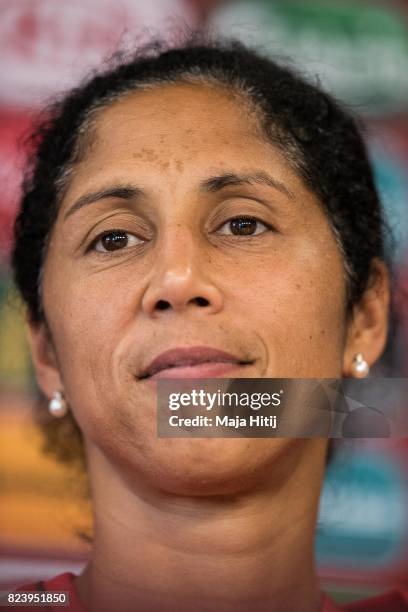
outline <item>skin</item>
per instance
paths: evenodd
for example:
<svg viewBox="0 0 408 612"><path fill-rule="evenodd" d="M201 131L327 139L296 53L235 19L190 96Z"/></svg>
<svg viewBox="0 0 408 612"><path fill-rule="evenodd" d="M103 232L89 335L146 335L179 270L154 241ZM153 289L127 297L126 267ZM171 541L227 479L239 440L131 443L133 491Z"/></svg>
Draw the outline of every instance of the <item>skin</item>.
<svg viewBox="0 0 408 612"><path fill-rule="evenodd" d="M302 181L278 149L260 138L255 119L242 102L220 88L197 85L166 85L129 95L99 113L87 151L71 176L51 238L44 271L43 300L50 336L44 324L30 326L30 341L39 384L47 396L61 389L84 435L93 498L95 541L92 562L77 580L79 594L90 610L189 610L198 606L204 611L261 610L317 612L321 597L313 560L314 532L327 443L326 439L165 439L156 437L155 385L136 376L155 356L172 347L206 345L227 351L252 362L235 370L235 377L336 377L353 375L352 359L360 351L371 366L381 354L386 338L389 287L386 270L381 262L373 262L373 282L347 322L345 315L346 286L343 260L321 203ZM200 189L201 181L226 173L244 174L266 172L284 188L257 183L229 186L208 193ZM144 190L143 197L101 199L68 214L79 198L113 185L138 186ZM130 233L129 247L103 254L89 247L101 232L119 228ZM232 236L229 220L240 215L259 219L255 236Z"/></svg>

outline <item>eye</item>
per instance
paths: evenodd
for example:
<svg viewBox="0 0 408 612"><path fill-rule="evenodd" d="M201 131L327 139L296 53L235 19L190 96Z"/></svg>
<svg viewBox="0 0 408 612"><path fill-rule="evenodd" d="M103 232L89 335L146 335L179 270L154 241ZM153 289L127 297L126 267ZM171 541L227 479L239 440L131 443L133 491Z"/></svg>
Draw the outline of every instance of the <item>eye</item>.
<svg viewBox="0 0 408 612"><path fill-rule="evenodd" d="M97 237L90 245L89 250L92 250L103 253L115 251L129 247L138 245L143 243L144 241L133 234L130 233L123 230L118 230L114 229L104 233Z"/></svg>
<svg viewBox="0 0 408 612"><path fill-rule="evenodd" d="M262 234L272 229L270 225L262 222L256 218L250 217L237 217L232 219L231 219L222 225L218 231L219 234L226 235L251 236ZM228 228L231 231L219 231L224 227Z"/></svg>

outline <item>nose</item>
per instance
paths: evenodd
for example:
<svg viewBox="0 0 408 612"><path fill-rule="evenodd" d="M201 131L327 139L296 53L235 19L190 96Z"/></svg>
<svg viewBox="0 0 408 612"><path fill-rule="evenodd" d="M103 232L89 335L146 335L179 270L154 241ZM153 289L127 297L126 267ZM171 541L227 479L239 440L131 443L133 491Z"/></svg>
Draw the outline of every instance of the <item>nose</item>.
<svg viewBox="0 0 408 612"><path fill-rule="evenodd" d="M170 311L181 312L191 309L199 309L206 314L213 314L221 310L223 306L223 299L221 291L209 278L205 272L206 262L208 266L208 258L198 245L194 244L193 238L180 233L170 241L168 240L162 245L157 257L155 268L142 298L142 310L151 317L157 317L161 311Z"/></svg>

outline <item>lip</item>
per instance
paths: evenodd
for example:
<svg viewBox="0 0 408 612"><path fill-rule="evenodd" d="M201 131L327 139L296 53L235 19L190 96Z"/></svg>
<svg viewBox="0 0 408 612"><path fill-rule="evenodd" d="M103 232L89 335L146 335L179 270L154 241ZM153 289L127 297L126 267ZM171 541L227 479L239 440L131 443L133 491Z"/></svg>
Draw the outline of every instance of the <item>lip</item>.
<svg viewBox="0 0 408 612"><path fill-rule="evenodd" d="M193 347L180 347L168 350L158 355L143 371L139 378L179 378L206 377L210 378L225 374L237 368L253 362L245 360L235 355L212 347L200 346Z"/></svg>

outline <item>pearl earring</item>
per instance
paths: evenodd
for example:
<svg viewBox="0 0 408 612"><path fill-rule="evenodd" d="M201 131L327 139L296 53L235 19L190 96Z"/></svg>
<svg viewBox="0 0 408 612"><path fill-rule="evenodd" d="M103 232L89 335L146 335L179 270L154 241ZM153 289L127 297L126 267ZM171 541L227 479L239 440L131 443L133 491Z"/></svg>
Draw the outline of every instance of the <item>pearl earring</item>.
<svg viewBox="0 0 408 612"><path fill-rule="evenodd" d="M65 400L61 391L54 391L53 396L49 403L48 408L51 415L57 418L61 418L65 416L68 412L68 408Z"/></svg>
<svg viewBox="0 0 408 612"><path fill-rule="evenodd" d="M363 353L357 353L353 360L353 364L352 365L355 376L359 378L363 378L367 376L369 372L369 366L367 362L364 358L362 354Z"/></svg>

